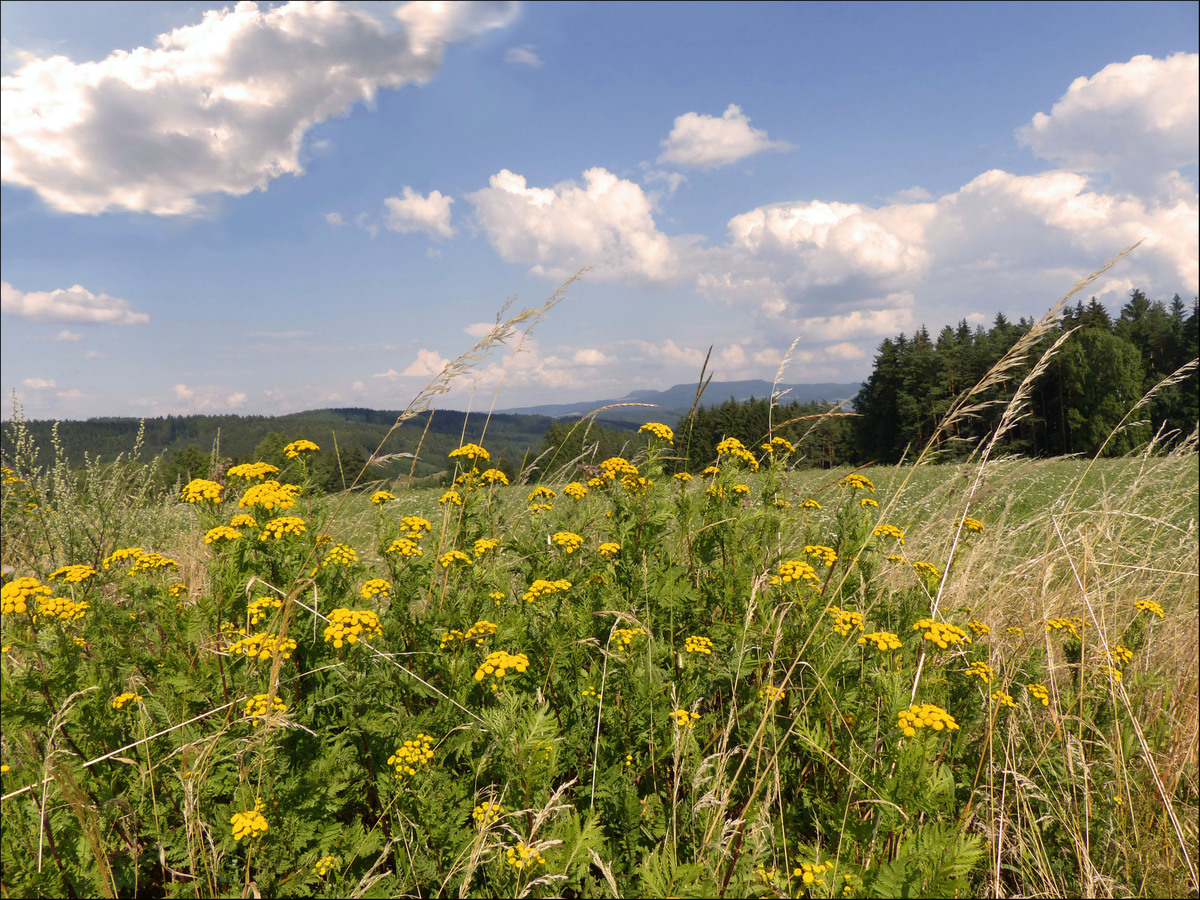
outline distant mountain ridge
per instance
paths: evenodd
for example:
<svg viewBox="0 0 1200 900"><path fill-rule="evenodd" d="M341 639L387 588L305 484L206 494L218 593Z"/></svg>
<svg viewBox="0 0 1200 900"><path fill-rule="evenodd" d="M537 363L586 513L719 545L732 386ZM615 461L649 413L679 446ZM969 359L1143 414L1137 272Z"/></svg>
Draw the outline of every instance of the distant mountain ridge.
<svg viewBox="0 0 1200 900"><path fill-rule="evenodd" d="M695 399L697 384L678 384L666 390L635 390L622 397L560 404L547 404L504 409L502 413L543 415L557 418L585 416L607 406L598 418L609 421L638 422L659 420L672 424L691 410ZM861 383L782 384L774 386L777 391L786 391L781 402L840 402L854 397L861 388ZM712 407L731 399L739 402L754 398L766 398L771 395L773 384L762 380L711 382L700 399L700 405ZM633 403L654 404L655 410L642 406L620 406Z"/></svg>

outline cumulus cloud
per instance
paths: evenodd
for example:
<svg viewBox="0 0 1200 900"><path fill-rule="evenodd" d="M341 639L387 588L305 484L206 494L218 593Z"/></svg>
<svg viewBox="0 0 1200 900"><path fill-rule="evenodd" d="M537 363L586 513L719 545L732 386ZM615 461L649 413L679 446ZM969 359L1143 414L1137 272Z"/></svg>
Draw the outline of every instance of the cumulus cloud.
<svg viewBox="0 0 1200 900"><path fill-rule="evenodd" d="M128 301L102 294L96 295L79 285L47 292L22 292L7 282L1 282L0 287L0 310L18 318L41 321L69 323L120 324L138 324L150 321L147 314L134 311Z"/></svg>
<svg viewBox="0 0 1200 900"><path fill-rule="evenodd" d="M56 397L67 399L76 399L88 396L83 392L76 388L56 392Z"/></svg>
<svg viewBox="0 0 1200 900"><path fill-rule="evenodd" d="M770 140L765 130L751 128L748 118L736 104L730 104L720 118L693 112L689 112L677 117L670 133L660 144L664 149L658 158L659 163L706 168L722 166L766 150L784 150L790 147L787 142Z"/></svg>
<svg viewBox="0 0 1200 900"><path fill-rule="evenodd" d="M25 378L22 383L26 387L33 390L47 389L56 387L56 383L53 379L35 378Z"/></svg>
<svg viewBox="0 0 1200 900"><path fill-rule="evenodd" d="M504 60L507 64L532 68L542 67L543 63L532 44L525 44L509 48L505 53Z"/></svg>
<svg viewBox="0 0 1200 900"><path fill-rule="evenodd" d="M1163 174L1197 162L1200 154L1200 54L1178 53L1164 59L1139 54L1127 62L1110 64L1091 77L1077 78L1048 114L1040 112L1017 132L1019 141L1041 157L1078 172L1107 172L1112 174L1115 186L1145 193Z"/></svg>
<svg viewBox="0 0 1200 900"><path fill-rule="evenodd" d="M571 359L576 365L588 367L594 367L611 364L614 360L613 357L607 355L598 349L592 348L584 348L575 351Z"/></svg>
<svg viewBox="0 0 1200 900"><path fill-rule="evenodd" d="M326 223L333 227L344 227L346 224L340 212L330 212L323 215Z"/></svg>
<svg viewBox="0 0 1200 900"><path fill-rule="evenodd" d="M532 265L532 272L560 280L589 265L593 280L624 280L645 285L660 285L678 279L680 258L689 240L669 237L656 229L651 202L640 186L598 167L583 172L584 186L568 180L551 188L528 187L524 177L505 169L491 177L489 187L468 195L475 208L477 222L497 253L506 260Z"/></svg>
<svg viewBox="0 0 1200 900"><path fill-rule="evenodd" d="M174 386L174 392L177 397L185 400L192 399L195 395L195 391L184 384L181 383Z"/></svg>
<svg viewBox="0 0 1200 900"><path fill-rule="evenodd" d="M238 408L244 405L247 399L247 395L242 392L236 392L225 398L225 405L229 408Z"/></svg>
<svg viewBox="0 0 1200 900"><path fill-rule="evenodd" d="M404 376L435 377L440 374L451 361L443 358L435 351L427 349L418 350L417 358L400 374Z"/></svg>
<svg viewBox="0 0 1200 900"><path fill-rule="evenodd" d="M406 185L402 192L403 196L385 198L384 203L387 209L386 226L391 230L402 233L424 231L432 238L451 238L456 230L450 225L452 197L444 196L436 189L426 197Z"/></svg>
<svg viewBox="0 0 1200 900"><path fill-rule="evenodd" d="M358 102L370 103L378 90L428 82L440 68L444 46L508 24L516 14L516 3L410 3L396 10L399 26L390 29L367 12L351 4L294 2L263 9L249 1L231 8L206 11L202 22L160 35L156 47L116 52L98 62L76 63L63 56L40 58L27 55L17 72L3 79L4 102L0 120L0 176L7 183L29 187L56 210L83 215L119 209L165 216L199 212L200 198L208 194L240 195L265 188L274 177L303 174L300 151L305 135L316 124L346 111Z"/></svg>
<svg viewBox="0 0 1200 900"><path fill-rule="evenodd" d="M64 329L52 337L51 340L57 342L77 342L82 340L84 336L82 332L71 332L70 330Z"/></svg>

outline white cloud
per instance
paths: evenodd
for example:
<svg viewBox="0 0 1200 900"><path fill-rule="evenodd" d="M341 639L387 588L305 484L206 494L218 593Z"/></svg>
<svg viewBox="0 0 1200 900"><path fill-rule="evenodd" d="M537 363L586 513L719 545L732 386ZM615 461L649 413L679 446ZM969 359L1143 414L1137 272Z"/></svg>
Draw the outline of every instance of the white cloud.
<svg viewBox="0 0 1200 900"><path fill-rule="evenodd" d="M231 9L206 11L202 22L160 35L156 47L117 52L98 62L76 63L65 57L31 58L4 80L0 174L5 182L32 188L48 205L66 213L95 214L114 209L166 215L190 214L201 210L199 199L207 194L240 195L265 188L273 178L304 173L299 153L306 134L315 124L345 112L358 102L370 103L378 90L428 82L440 67L444 46L508 24L517 13L514 3L410 3L394 13L403 27L389 29L367 12L351 4L294 2L264 9L244 1Z"/></svg>
<svg viewBox="0 0 1200 900"><path fill-rule="evenodd" d="M390 368L387 371L379 373L375 373L370 377L377 378L393 380L400 377L400 373L394 368Z"/></svg>
<svg viewBox="0 0 1200 900"><path fill-rule="evenodd" d="M1017 131L1018 139L1039 156L1080 172L1109 172L1114 176L1114 186L1143 193L1154 189L1154 184L1166 173L1197 162L1200 155L1200 54L1178 53L1162 60L1141 54L1127 62L1110 64L1091 77L1077 77L1049 114L1038 112L1030 123Z"/></svg>
<svg viewBox="0 0 1200 900"><path fill-rule="evenodd" d="M400 374L404 376L435 377L440 374L451 361L441 357L436 351L425 349L418 350L417 358Z"/></svg>
<svg viewBox="0 0 1200 900"><path fill-rule="evenodd" d="M825 352L830 358L840 360L855 360L862 359L867 355L859 345L848 342L840 342L842 343L833 344L825 348Z"/></svg>
<svg viewBox="0 0 1200 900"><path fill-rule="evenodd" d="M79 285L47 292L23 292L2 281L0 285L0 310L18 318L38 321L110 324L137 324L149 321L148 314L133 311L128 301L102 294L96 295Z"/></svg>
<svg viewBox="0 0 1200 900"><path fill-rule="evenodd" d="M791 146L785 142L770 140L764 130L752 128L747 117L736 104L730 104L720 118L693 112L689 112L675 118L671 133L661 143L665 151L657 158L660 163L709 168L728 164L765 150L784 150Z"/></svg>
<svg viewBox="0 0 1200 900"><path fill-rule="evenodd" d="M347 225L340 212L330 212L323 215L327 224L334 227L341 227Z"/></svg>
<svg viewBox="0 0 1200 900"><path fill-rule="evenodd" d="M88 396L77 388L73 388L66 390L56 392L56 397L67 399L76 399Z"/></svg>
<svg viewBox="0 0 1200 900"><path fill-rule="evenodd" d="M510 48L504 54L504 61L511 65L538 68L542 66L543 62L532 45L526 44Z"/></svg>
<svg viewBox="0 0 1200 900"><path fill-rule="evenodd" d="M528 187L524 177L505 169L491 177L489 187L467 196L475 206L477 221L495 250L503 259L532 265L532 272L555 279L564 279L586 266L594 267L590 277L596 280L622 280L645 285L663 284L679 278L679 256L690 240L670 237L658 231L653 218L651 202L640 186L598 167L583 172L585 186L567 181L550 188Z"/></svg>
<svg viewBox="0 0 1200 900"><path fill-rule="evenodd" d="M174 392L177 397L181 399L192 399L195 395L195 391L189 388L185 385L181 383L174 386Z"/></svg>
<svg viewBox="0 0 1200 900"><path fill-rule="evenodd" d="M372 238L376 237L378 230L378 226L370 222L370 215L365 212L361 212L355 218L355 224L360 228L368 233Z"/></svg>
<svg viewBox="0 0 1200 900"><path fill-rule="evenodd" d="M435 238L451 238L456 230L450 225L452 197L444 196L436 189L425 197L406 185L402 189L403 197L390 197L383 200L387 209L386 228L401 233L423 231Z"/></svg>
<svg viewBox="0 0 1200 900"><path fill-rule="evenodd" d="M47 389L56 387L56 383L53 379L35 378L27 378L23 380L22 384L26 387L33 390Z"/></svg>
<svg viewBox="0 0 1200 900"><path fill-rule="evenodd" d="M236 392L225 398L225 405L229 408L238 408L244 405L247 399L247 395L242 392Z"/></svg>
<svg viewBox="0 0 1200 900"><path fill-rule="evenodd" d="M683 173L664 170L647 168L642 179L644 183L650 184L658 182L663 182L667 184L668 193L674 193L681 185L687 181L687 177Z"/></svg>
<svg viewBox="0 0 1200 900"><path fill-rule="evenodd" d="M56 334L51 340L57 342L77 342L82 340L84 336L81 332L74 332L64 329Z"/></svg>
<svg viewBox="0 0 1200 900"><path fill-rule="evenodd" d="M463 329L464 333L474 338L478 339L482 338L493 331L496 327L495 323L481 322L479 323L473 323L467 326Z"/></svg>
<svg viewBox="0 0 1200 900"><path fill-rule="evenodd" d="M575 351L572 357L573 364L589 367L596 367L611 364L615 359L594 348L583 348Z"/></svg>

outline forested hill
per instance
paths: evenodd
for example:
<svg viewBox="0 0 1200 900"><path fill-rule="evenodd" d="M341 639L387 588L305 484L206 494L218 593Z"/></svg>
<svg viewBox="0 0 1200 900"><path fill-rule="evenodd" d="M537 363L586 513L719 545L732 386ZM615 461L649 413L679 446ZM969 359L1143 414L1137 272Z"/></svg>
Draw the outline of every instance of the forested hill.
<svg viewBox="0 0 1200 900"><path fill-rule="evenodd" d="M1038 456L1103 453L1119 456L1163 431L1168 444L1186 438L1198 424L1200 390L1195 369L1178 383L1158 390L1117 435L1111 433L1145 394L1197 356L1200 319L1195 301L1190 312L1177 294L1169 304L1149 300L1142 291L1135 290L1115 321L1096 299L1068 308L1058 324L1042 337L1023 364L1008 372L1005 381L978 399L998 401L970 418L962 418L949 429L939 447L953 457L995 429L1006 403L1037 361L1066 331L1071 333L1033 384L1028 410L999 447L1004 452ZM882 341L870 378L856 398L855 446L862 458L891 463L924 447L956 398L976 384L1034 323L1023 318L1015 325L999 314L990 329L972 328L964 321L933 336L923 327L910 337L902 335Z"/></svg>

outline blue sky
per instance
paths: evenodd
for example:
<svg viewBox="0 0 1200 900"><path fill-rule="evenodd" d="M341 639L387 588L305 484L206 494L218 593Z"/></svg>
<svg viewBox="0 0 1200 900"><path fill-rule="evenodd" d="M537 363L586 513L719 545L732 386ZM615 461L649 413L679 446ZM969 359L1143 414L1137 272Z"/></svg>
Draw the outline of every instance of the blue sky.
<svg viewBox="0 0 1200 900"><path fill-rule="evenodd" d="M1145 243L1090 290L1116 310L1133 287L1191 301L1198 289L1198 8L1195 3L871 4L436 3L258 4L3 2L1 388L32 418L234 412L264 414L330 406L400 407L493 324L506 299L536 307L580 267L591 269L519 346L501 347L455 383L443 406L477 409L608 397L695 380L709 345L716 379L773 378L795 340L783 381L861 381L881 340L904 330L1041 314L1080 278L1138 239Z"/></svg>

